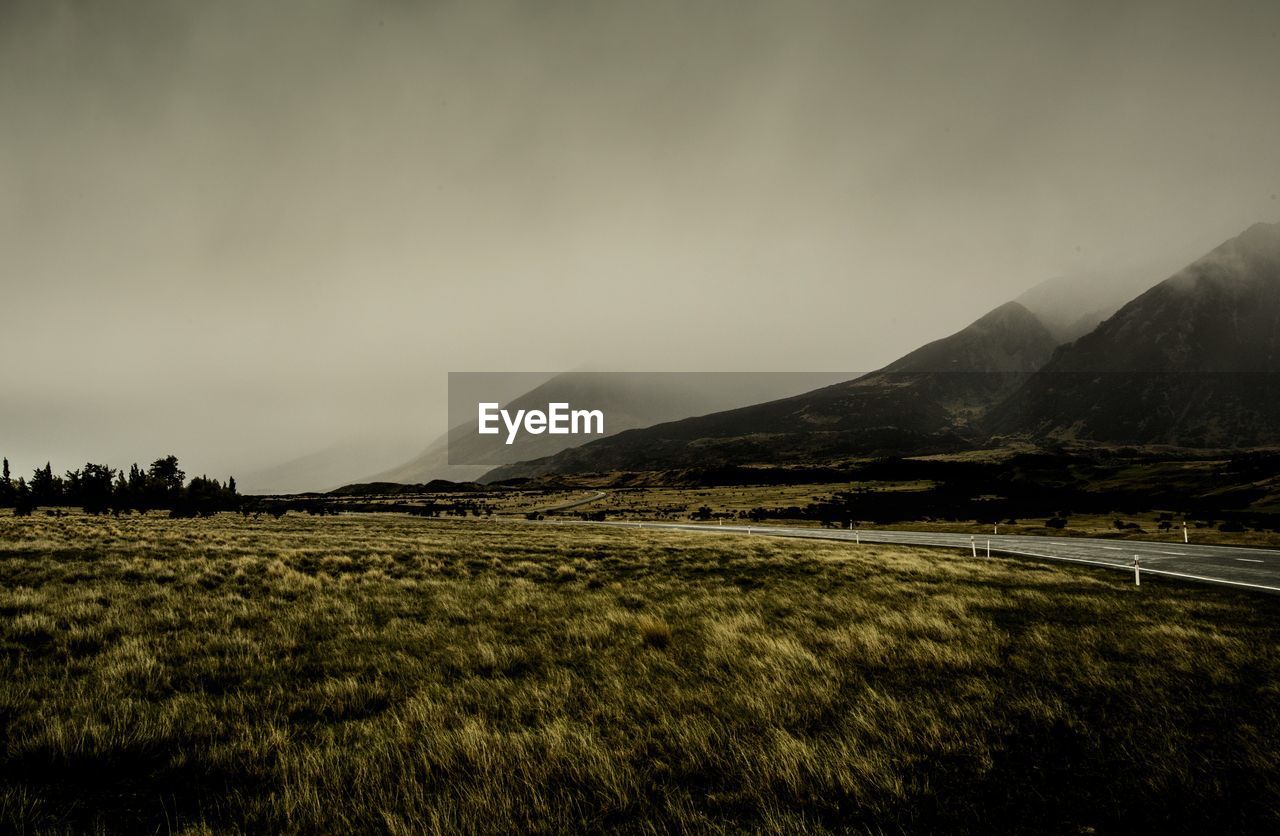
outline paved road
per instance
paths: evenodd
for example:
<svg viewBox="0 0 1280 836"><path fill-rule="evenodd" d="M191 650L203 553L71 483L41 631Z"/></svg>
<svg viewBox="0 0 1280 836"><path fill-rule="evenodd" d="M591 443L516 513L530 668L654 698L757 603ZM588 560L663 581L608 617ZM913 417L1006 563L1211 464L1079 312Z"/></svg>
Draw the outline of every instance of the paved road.
<svg viewBox="0 0 1280 836"><path fill-rule="evenodd" d="M545 513L556 512L570 509L594 502L605 497L607 493L603 491L599 491L593 495L582 499L572 500L549 506L532 510L530 513Z"/></svg>
<svg viewBox="0 0 1280 836"><path fill-rule="evenodd" d="M601 524L648 528L689 530L728 535L763 535L969 549L975 546L979 556L985 556L988 540L992 553L1009 554L1100 566L1132 572L1134 555L1139 556L1142 575L1167 576L1280 594L1280 551L1271 549L1162 542L1065 537L1013 535L979 535L974 538L967 534L878 530L846 530L757 526L611 522Z"/></svg>

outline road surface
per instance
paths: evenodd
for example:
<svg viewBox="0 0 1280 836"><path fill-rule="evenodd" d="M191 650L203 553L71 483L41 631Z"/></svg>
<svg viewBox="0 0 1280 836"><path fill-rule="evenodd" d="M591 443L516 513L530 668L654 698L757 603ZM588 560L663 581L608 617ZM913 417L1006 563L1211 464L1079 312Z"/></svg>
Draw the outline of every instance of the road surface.
<svg viewBox="0 0 1280 836"><path fill-rule="evenodd" d="M1132 574L1134 556L1138 555L1142 575L1165 576L1280 594L1280 551L1260 548L1130 540L1018 535L981 535L881 530L848 530L767 526L715 525L641 522L609 522L593 524L662 529L692 530L725 535L761 535L953 548L969 551L975 547L980 558L985 556L988 540L992 554L1009 554L1118 569Z"/></svg>
<svg viewBox="0 0 1280 836"><path fill-rule="evenodd" d="M585 498L564 502L550 506L531 510L529 513L549 513L562 511L574 508L594 502L605 497L607 493L603 491L599 491L593 495Z"/></svg>

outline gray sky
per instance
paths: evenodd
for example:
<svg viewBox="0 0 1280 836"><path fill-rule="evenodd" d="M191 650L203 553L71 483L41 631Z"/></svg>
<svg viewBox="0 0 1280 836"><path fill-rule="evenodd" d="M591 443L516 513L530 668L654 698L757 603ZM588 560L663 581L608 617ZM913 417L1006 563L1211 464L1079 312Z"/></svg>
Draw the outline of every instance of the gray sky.
<svg viewBox="0 0 1280 836"><path fill-rule="evenodd" d="M1280 3L1240 3L564 2L415 4L399 2L0 2L0 447L20 474L50 458L59 470L93 459L121 465L175 451L191 471L220 475L297 456L359 435L405 440L407 458L443 428L447 370L867 370L955 329L1048 277L1193 257L1259 220L1280 220Z"/></svg>

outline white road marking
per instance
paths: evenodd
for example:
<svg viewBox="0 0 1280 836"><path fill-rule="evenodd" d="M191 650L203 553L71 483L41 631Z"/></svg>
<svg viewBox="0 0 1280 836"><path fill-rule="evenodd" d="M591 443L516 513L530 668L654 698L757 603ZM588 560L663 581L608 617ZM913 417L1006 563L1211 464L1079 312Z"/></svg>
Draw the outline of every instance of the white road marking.
<svg viewBox="0 0 1280 836"><path fill-rule="evenodd" d="M1161 551L1157 554L1176 556L1188 556L1184 553L1179 553L1173 552Z"/></svg>
<svg viewBox="0 0 1280 836"><path fill-rule="evenodd" d="M1154 574L1205 581L1213 583L1231 585L1276 592L1280 592L1280 587L1270 586L1245 582L1175 572L1163 570L1146 569L1145 572L1150 572Z"/></svg>
<svg viewBox="0 0 1280 836"><path fill-rule="evenodd" d="M1120 547L1110 546L1103 546L1102 548L1107 550L1120 551L1124 550Z"/></svg>
<svg viewBox="0 0 1280 836"><path fill-rule="evenodd" d="M1262 563L1265 561L1257 559L1241 558L1236 558L1237 560L1247 562Z"/></svg>

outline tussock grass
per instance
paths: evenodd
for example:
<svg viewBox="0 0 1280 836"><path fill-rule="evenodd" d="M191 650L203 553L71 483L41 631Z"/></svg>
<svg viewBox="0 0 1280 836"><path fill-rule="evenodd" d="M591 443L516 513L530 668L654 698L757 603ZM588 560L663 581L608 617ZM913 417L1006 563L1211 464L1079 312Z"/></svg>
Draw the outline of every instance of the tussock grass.
<svg viewBox="0 0 1280 836"><path fill-rule="evenodd" d="M0 831L368 832L734 831L977 832L1260 831L1280 826L1280 600L1154 581L1135 591L1119 573L890 547L490 521L451 522L390 516L289 517L282 520L0 517Z"/></svg>
<svg viewBox="0 0 1280 836"><path fill-rule="evenodd" d="M642 616L637 621L637 627L643 643L647 646L659 649L665 648L671 643L672 632L670 626L664 621L648 616Z"/></svg>

